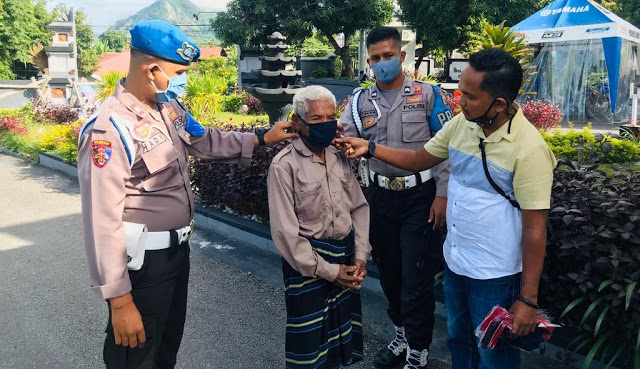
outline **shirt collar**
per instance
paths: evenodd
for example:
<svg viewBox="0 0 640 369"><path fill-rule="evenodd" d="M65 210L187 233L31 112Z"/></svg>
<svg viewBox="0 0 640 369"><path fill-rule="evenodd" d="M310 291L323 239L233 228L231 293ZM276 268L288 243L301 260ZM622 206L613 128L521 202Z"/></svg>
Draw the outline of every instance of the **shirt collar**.
<svg viewBox="0 0 640 369"><path fill-rule="evenodd" d="M139 101L135 96L128 91L123 86L125 79L122 79L117 83L114 96L119 101L128 109L134 113L141 118L145 118L150 113L146 106Z"/></svg>
<svg viewBox="0 0 640 369"><path fill-rule="evenodd" d="M293 147L302 155L308 157L312 157L314 162L318 162L322 163L322 160L309 149L303 141L302 138L296 138L292 140ZM325 160L328 164L329 162L328 156L336 156L338 151L334 146L330 145L325 150Z"/></svg>
<svg viewBox="0 0 640 369"><path fill-rule="evenodd" d="M521 128L527 121L519 104L516 104L517 111L512 120L510 134L509 131L509 120L487 138L482 129L477 123L471 122L465 119L467 126L475 132L476 136L485 140L485 142L498 142L503 138L511 142L513 142Z"/></svg>

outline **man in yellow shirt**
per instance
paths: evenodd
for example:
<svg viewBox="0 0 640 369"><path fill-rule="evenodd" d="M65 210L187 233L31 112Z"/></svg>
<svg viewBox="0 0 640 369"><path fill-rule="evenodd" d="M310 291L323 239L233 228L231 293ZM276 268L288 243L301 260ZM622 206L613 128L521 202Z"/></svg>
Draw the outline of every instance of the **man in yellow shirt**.
<svg viewBox="0 0 640 369"><path fill-rule="evenodd" d="M428 169L449 158L451 170L448 193L447 218L448 235L443 249L447 266L445 274L445 298L448 322L448 341L453 361L453 368L520 368L520 355L516 349L494 350L479 349L473 331L495 304L508 307L515 316L513 334L519 337L535 331L538 286L546 248L546 225L549 208L555 158L535 127L529 123L515 102L522 80L522 70L517 60L502 50L484 50L472 55L460 81L461 96L459 102L463 112L445 125L422 149L414 150L393 149L363 139L345 138L336 140L349 157L370 156L405 170L418 171Z"/></svg>

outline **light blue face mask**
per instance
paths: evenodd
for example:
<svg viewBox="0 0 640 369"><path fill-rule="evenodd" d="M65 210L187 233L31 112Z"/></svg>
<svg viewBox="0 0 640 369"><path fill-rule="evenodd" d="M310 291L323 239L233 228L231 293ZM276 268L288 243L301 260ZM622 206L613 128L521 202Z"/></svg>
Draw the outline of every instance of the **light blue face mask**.
<svg viewBox="0 0 640 369"><path fill-rule="evenodd" d="M402 66L400 60L401 54L397 58L390 60L382 60L377 62L371 66L376 77L380 82L385 83L390 83L400 74L402 70Z"/></svg>
<svg viewBox="0 0 640 369"><path fill-rule="evenodd" d="M152 85L155 89L158 103L166 103L177 99L179 95L181 95L185 89L187 82L187 74L185 73L180 74L170 79L165 72L161 68L160 70L169 81L169 85L165 91L160 91L155 85L154 81L150 81Z"/></svg>

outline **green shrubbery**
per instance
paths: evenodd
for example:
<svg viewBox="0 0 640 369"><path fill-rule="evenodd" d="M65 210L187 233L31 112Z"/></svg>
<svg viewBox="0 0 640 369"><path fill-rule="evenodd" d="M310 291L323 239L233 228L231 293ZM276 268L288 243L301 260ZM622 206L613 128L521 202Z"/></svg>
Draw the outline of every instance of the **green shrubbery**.
<svg viewBox="0 0 640 369"><path fill-rule="evenodd" d="M586 164L606 164L636 162L640 162L640 146L636 142L612 137L607 135L599 134L593 134L588 127L580 131L572 130L565 132L558 130L552 133L542 132L543 137L551 149L558 158L564 158Z"/></svg>
<svg viewBox="0 0 640 369"><path fill-rule="evenodd" d="M82 120L68 125L58 125L43 135L39 142L40 149L43 151L55 154L61 157L64 162L73 163L77 162L77 156L78 150L77 143L79 132L83 124Z"/></svg>
<svg viewBox="0 0 640 369"><path fill-rule="evenodd" d="M575 332L577 337L566 348L582 353L588 357L583 367L588 368L594 358L610 365L627 368L640 366L640 299L638 294L640 278L640 171L628 165L609 165L610 173L602 172L598 165L581 166L577 162L564 159L555 173L549 222L547 253L540 288L540 303Z"/></svg>
<svg viewBox="0 0 640 369"><path fill-rule="evenodd" d="M243 95L237 94L233 94L231 95L227 95L222 97L221 102L221 110L225 112L237 113L243 104Z"/></svg>

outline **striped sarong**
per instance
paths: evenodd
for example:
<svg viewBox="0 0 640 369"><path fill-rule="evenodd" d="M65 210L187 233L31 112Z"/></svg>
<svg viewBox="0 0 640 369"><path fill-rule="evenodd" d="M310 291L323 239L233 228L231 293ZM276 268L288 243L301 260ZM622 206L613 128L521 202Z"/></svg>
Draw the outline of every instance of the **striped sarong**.
<svg viewBox="0 0 640 369"><path fill-rule="evenodd" d="M290 266L287 262L283 260L283 270L287 316L285 349L286 353L286 369L334 369L353 364L363 359L363 343L360 292L339 287L321 278L304 277ZM343 240L309 240L313 249L329 263L353 265L354 236L353 232Z"/></svg>

